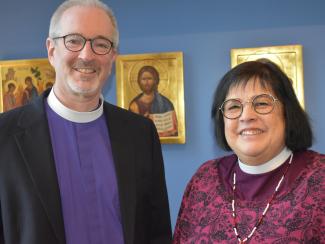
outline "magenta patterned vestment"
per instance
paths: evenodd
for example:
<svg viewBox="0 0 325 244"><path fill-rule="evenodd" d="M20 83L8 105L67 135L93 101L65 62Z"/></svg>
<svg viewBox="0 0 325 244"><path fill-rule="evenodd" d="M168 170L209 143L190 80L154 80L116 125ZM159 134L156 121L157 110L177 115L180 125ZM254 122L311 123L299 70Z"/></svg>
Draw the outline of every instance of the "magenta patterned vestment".
<svg viewBox="0 0 325 244"><path fill-rule="evenodd" d="M325 190L324 186L325 162L325 155L310 151L294 152L293 161L285 178L262 223L248 243L273 243L280 244L303 243L325 243ZM239 170L236 156L232 155L215 160L211 160L203 164L194 175L186 188L179 213L174 234L173 244L197 243L201 244L220 243L238 243L232 227L231 203L232 197L231 185L233 172ZM236 207L238 223L238 231L243 240L248 235L261 215L270 196L274 192L274 187L281 176L286 163L277 169L262 176L251 176L238 180L239 193L236 197ZM247 182L247 179L259 179L254 182ZM246 192L240 192L240 188L247 189ZM250 198L245 200L245 195Z"/></svg>

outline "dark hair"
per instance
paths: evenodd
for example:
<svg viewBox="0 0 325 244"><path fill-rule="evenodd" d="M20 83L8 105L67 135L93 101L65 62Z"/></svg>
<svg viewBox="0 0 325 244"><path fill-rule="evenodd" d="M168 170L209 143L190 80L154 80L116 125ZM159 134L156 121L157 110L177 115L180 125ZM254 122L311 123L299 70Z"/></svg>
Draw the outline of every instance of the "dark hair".
<svg viewBox="0 0 325 244"><path fill-rule="evenodd" d="M283 104L285 121L285 144L290 150L295 151L306 149L312 145L313 136L308 116L300 105L293 88L291 79L274 63L267 59L260 59L256 61L251 61L240 64L229 71L223 76L218 85L214 95L213 103L211 113L214 123L216 140L220 147L227 151L232 151L225 138L224 125L224 117L219 109L226 97L230 89L235 86L241 85L245 86L252 78L255 82L259 82L263 88L271 88L277 98Z"/></svg>
<svg viewBox="0 0 325 244"><path fill-rule="evenodd" d="M159 83L160 78L159 77L159 72L152 66L144 66L139 70L138 75L138 84L140 81L141 77L144 72L150 72L153 76L154 80L156 81L156 85L160 84Z"/></svg>
<svg viewBox="0 0 325 244"><path fill-rule="evenodd" d="M9 91L11 88L16 88L16 85L12 83L9 83L7 86Z"/></svg>
<svg viewBox="0 0 325 244"><path fill-rule="evenodd" d="M26 76L25 81L26 83L26 81L30 81L32 84L32 78L30 76Z"/></svg>

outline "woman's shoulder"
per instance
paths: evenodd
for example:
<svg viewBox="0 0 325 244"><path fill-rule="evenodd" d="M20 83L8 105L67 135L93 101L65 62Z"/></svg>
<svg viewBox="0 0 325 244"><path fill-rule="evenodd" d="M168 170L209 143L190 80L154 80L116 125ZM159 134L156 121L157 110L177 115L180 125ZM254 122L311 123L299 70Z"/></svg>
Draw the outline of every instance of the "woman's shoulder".
<svg viewBox="0 0 325 244"><path fill-rule="evenodd" d="M325 184L324 180L323 179L325 175L325 155L315 151L309 150L307 150L303 151L295 152L294 156L296 157L296 169L300 169L298 175L295 177L296 181L295 185L299 188L298 186L301 185L305 185L309 187L314 187L318 188L320 183L321 184Z"/></svg>
<svg viewBox="0 0 325 244"><path fill-rule="evenodd" d="M236 162L237 158L234 154L230 155L208 160L201 164L191 179L195 178L193 179L201 178L199 179L205 178L216 177L219 173L220 168L223 171L228 168L232 168L233 162Z"/></svg>
<svg viewBox="0 0 325 244"><path fill-rule="evenodd" d="M324 177L325 173L325 154L322 154L318 152L310 150L309 149L306 153L308 158L308 160L305 160L308 162L307 166L310 170L312 174L317 174L321 177Z"/></svg>
<svg viewBox="0 0 325 244"><path fill-rule="evenodd" d="M219 165L225 166L230 163L236 161L237 161L237 156L234 154L230 154L225 156L213 159L208 160L201 165L198 170L200 170L206 168L214 168L218 166Z"/></svg>
<svg viewBox="0 0 325 244"><path fill-rule="evenodd" d="M311 155L318 161L322 162L320 163L325 163L325 154L322 154L322 153L310 150L307 151L311 154L309 155Z"/></svg>
<svg viewBox="0 0 325 244"><path fill-rule="evenodd" d="M296 155L299 161L303 161L306 165L309 168L313 168L317 169L324 168L325 166L325 154L320 153L312 150L306 150L304 151L296 152Z"/></svg>
<svg viewBox="0 0 325 244"><path fill-rule="evenodd" d="M322 152L315 151L310 149L310 150L303 151L299 152L303 155L305 155L311 157L318 158L324 160L325 156L325 154L321 153Z"/></svg>

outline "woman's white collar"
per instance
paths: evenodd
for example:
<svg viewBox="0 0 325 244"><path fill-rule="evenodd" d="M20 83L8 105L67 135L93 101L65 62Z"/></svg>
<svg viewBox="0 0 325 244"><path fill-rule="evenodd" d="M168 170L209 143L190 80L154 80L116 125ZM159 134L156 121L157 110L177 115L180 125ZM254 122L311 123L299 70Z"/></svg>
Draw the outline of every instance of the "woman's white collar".
<svg viewBox="0 0 325 244"><path fill-rule="evenodd" d="M242 162L241 162L239 158L238 159L239 166L242 171L249 174L261 174L265 173L270 172L275 169L281 166L289 157L292 152L291 150L286 147L279 153L279 154L267 162L264 163L260 165L254 166L248 165Z"/></svg>

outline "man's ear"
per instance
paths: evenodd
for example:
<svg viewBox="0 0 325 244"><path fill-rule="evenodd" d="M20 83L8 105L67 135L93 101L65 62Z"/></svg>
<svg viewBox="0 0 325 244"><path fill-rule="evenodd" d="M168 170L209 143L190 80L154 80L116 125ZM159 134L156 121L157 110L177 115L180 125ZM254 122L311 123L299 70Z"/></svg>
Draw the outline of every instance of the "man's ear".
<svg viewBox="0 0 325 244"><path fill-rule="evenodd" d="M54 62L54 56L55 44L53 40L54 39L48 38L47 37L46 44L48 56L48 59L52 66L53 66Z"/></svg>
<svg viewBox="0 0 325 244"><path fill-rule="evenodd" d="M115 49L113 49L112 52L112 59L114 63L116 59L118 55L119 55L117 50Z"/></svg>

